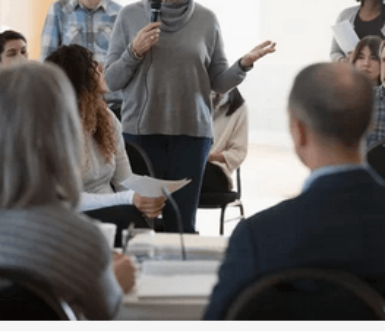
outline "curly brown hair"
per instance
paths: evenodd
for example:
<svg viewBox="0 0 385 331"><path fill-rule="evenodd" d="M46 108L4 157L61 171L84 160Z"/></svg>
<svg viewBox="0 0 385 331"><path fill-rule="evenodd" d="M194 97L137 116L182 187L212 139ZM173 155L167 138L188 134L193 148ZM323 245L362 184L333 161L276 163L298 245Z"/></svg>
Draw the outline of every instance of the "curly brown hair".
<svg viewBox="0 0 385 331"><path fill-rule="evenodd" d="M109 163L116 152L117 146L113 124L113 118L107 109L107 105L102 98L99 82L99 77L98 64L94 59L92 52L82 46L73 44L68 46L64 45L60 47L48 56L45 61L54 63L63 69L69 78L75 90L77 96L79 111L85 138L91 135L96 141L106 162Z"/></svg>

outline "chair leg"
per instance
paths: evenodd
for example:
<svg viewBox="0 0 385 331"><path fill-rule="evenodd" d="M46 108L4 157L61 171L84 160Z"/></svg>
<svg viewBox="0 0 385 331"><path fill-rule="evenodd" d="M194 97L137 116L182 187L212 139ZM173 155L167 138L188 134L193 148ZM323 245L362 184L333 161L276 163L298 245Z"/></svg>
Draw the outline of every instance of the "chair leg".
<svg viewBox="0 0 385 331"><path fill-rule="evenodd" d="M224 220L225 212L227 205L225 205L221 207L220 225L220 235L223 235L224 233Z"/></svg>
<svg viewBox="0 0 385 331"><path fill-rule="evenodd" d="M242 203L241 202L239 206L240 210L240 212L243 219L244 217L244 208Z"/></svg>

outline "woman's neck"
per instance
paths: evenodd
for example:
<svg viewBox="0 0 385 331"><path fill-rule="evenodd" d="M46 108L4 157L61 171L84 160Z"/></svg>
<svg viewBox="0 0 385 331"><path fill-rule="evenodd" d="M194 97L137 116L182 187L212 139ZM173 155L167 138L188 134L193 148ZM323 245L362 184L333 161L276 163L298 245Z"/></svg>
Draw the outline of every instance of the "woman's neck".
<svg viewBox="0 0 385 331"><path fill-rule="evenodd" d="M361 19L364 21L369 21L375 18L382 13L382 1L374 0L365 0L361 7L360 12L359 14Z"/></svg>

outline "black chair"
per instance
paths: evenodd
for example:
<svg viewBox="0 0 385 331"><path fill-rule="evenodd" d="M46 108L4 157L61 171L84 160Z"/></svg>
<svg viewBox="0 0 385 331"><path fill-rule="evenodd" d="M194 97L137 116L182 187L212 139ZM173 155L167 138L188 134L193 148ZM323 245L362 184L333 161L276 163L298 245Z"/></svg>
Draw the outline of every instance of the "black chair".
<svg viewBox="0 0 385 331"><path fill-rule="evenodd" d="M4 267L0 267L0 282L7 281L6 286L0 288L0 320L62 320L77 320L76 316L68 304L61 298L55 294L48 282L34 274L21 269L17 269Z"/></svg>
<svg viewBox="0 0 385 331"><path fill-rule="evenodd" d="M150 159L142 148L142 147L135 143L125 142L125 149L129 159L131 167L133 173L140 175L145 175L155 177L155 174Z"/></svg>
<svg viewBox="0 0 385 331"><path fill-rule="evenodd" d="M337 270L317 269L290 269L261 278L242 292L229 308L225 319L230 320L385 320L385 299L366 283L357 277L349 273Z"/></svg>
<svg viewBox="0 0 385 331"><path fill-rule="evenodd" d="M382 139L382 140L378 142L369 149L366 154L366 158L369 165L380 175L383 180L385 180L385 139Z"/></svg>
<svg viewBox="0 0 385 331"><path fill-rule="evenodd" d="M231 191L224 193L214 193L202 192L200 196L198 208L205 209L221 209L220 220L220 235L223 235L224 231L224 223L228 221L239 220L244 220L244 209L243 205L241 201L241 182L240 167L236 171L236 191ZM229 220L225 220L225 213L228 206L240 208L240 216Z"/></svg>

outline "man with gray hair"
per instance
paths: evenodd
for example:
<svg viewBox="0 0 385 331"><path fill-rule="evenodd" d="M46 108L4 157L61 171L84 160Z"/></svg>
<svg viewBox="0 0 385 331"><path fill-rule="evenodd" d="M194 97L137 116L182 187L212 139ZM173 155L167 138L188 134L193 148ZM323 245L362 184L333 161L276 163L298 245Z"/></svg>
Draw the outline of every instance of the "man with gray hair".
<svg viewBox="0 0 385 331"><path fill-rule="evenodd" d="M311 171L300 195L259 213L239 223L231 237L224 262L219 271L219 281L213 291L210 304L205 314L205 319L223 319L230 304L242 290L263 275L290 268L305 267L338 268L376 282L373 286L385 294L385 242L383 236L385 232L385 188L373 177L371 169L363 167L360 152L360 143L370 123L373 99L371 82L361 73L347 65L327 63L322 63L309 66L300 72L296 78L289 97L288 110L290 131L298 157Z"/></svg>

